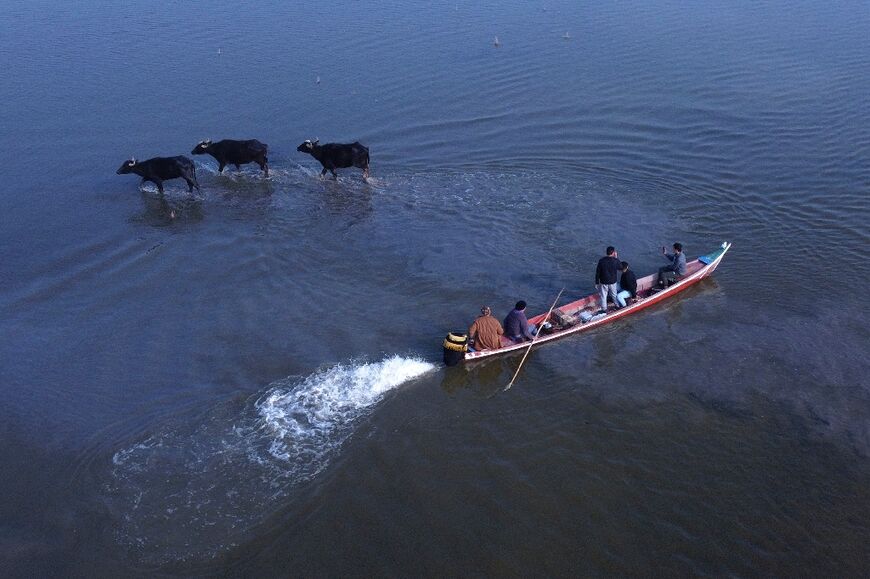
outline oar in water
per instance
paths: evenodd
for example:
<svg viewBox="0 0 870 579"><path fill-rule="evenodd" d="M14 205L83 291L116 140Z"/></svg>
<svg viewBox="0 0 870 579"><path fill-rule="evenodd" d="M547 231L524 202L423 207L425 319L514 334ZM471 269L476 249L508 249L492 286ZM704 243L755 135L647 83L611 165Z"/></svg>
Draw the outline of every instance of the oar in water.
<svg viewBox="0 0 870 579"><path fill-rule="evenodd" d="M505 391L511 388L519 373L526 358L537 339L541 334L541 330L543 329L543 325L548 321L550 315L555 307L565 288L563 287L560 291L546 315L538 326L538 330L531 342L522 359L521 362L511 380L504 390Z"/></svg>

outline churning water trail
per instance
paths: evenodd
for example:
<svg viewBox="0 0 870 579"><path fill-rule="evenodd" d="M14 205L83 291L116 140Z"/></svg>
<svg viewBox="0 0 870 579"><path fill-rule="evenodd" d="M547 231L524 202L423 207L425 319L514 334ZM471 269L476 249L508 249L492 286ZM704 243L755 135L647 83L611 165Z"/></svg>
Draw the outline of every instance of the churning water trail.
<svg viewBox="0 0 870 579"><path fill-rule="evenodd" d="M262 427L266 429L272 442L269 447L270 456L298 467L298 476L307 478L315 475L326 465L325 454L342 444L349 434L348 427L388 391L434 368L433 364L417 359L394 356L379 363L331 367L308 377L300 385L282 384L273 386L256 404Z"/></svg>
<svg viewBox="0 0 870 579"><path fill-rule="evenodd" d="M114 454L109 479L104 488L110 507L119 521L118 540L133 550L141 561L155 564L213 555L240 542L246 530L254 527L280 506L274 501L288 496L296 486L315 477L327 467L332 457L354 432L354 424L372 411L388 392L434 369L435 365L419 358L394 355L379 362L353 362L325 368L301 379L292 377L272 383L262 395L246 402L240 414L227 407L217 407L194 426L183 425L166 429Z"/></svg>

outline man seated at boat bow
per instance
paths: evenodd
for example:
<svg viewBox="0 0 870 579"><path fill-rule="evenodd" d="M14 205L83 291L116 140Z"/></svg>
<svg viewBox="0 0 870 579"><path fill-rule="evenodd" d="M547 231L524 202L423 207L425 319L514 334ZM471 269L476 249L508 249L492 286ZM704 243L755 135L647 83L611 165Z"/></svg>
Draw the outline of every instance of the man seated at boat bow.
<svg viewBox="0 0 870 579"><path fill-rule="evenodd" d="M676 241L673 245L674 254L670 254L666 253L666 248L662 246L662 255L671 263L659 269L658 284L661 288L666 288L671 284L681 279L686 275L687 269L687 264L685 256L682 251L682 244Z"/></svg>
<svg viewBox="0 0 870 579"><path fill-rule="evenodd" d="M533 327L529 325L525 314L525 310L527 305L525 301L521 300L516 303L514 310L513 309L507 316L504 321L504 331L506 336L516 343L534 339L534 334Z"/></svg>

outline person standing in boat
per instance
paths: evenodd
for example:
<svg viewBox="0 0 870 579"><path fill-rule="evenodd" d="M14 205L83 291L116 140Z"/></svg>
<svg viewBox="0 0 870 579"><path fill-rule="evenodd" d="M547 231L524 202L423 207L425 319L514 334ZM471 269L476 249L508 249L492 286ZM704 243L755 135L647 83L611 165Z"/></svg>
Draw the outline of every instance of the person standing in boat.
<svg viewBox="0 0 870 579"><path fill-rule="evenodd" d="M516 303L515 308L507 316L504 321L504 331L506 336L515 342L521 342L534 339L533 329L529 325L525 314L525 310L527 305L525 301L521 300Z"/></svg>
<svg viewBox="0 0 870 579"><path fill-rule="evenodd" d="M662 288L667 288L669 284L673 283L685 276L687 271L687 265L685 256L682 250L682 244L676 241L673 245L674 254L670 254L666 253L666 248L662 246L662 254L670 263L660 268L658 278L658 285Z"/></svg>
<svg viewBox="0 0 870 579"><path fill-rule="evenodd" d="M607 309L607 299L609 295L617 308L620 307L617 295L617 279L621 266L616 249L612 246L606 247L606 255L599 260L597 265L595 277L595 283L599 292L600 306L600 313L606 313Z"/></svg>
<svg viewBox="0 0 870 579"><path fill-rule="evenodd" d="M481 314L473 323L469 329L468 334L473 350L496 349L501 347L500 337L504 332L502 326L491 314L491 308L484 305L481 309Z"/></svg>
<svg viewBox="0 0 870 579"><path fill-rule="evenodd" d="M617 299L619 307L625 307L627 300L634 302L637 298L637 279L635 273L629 269L629 263L625 261L621 261L621 269L622 273L618 287Z"/></svg>

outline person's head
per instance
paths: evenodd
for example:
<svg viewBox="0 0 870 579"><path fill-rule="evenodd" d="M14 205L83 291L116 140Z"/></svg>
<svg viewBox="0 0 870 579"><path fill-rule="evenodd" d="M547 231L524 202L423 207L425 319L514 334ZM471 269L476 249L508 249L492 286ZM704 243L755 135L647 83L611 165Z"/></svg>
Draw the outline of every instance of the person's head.
<svg viewBox="0 0 870 579"><path fill-rule="evenodd" d="M623 272L628 271L629 267L629 263L625 261L622 261L621 264L621 269Z"/></svg>
<svg viewBox="0 0 870 579"><path fill-rule="evenodd" d="M515 308L516 310L521 311L525 310L525 309L527 305L525 301L521 300L516 303Z"/></svg>
<svg viewBox="0 0 870 579"><path fill-rule="evenodd" d="M486 306L485 305L481 307L481 315L486 316L491 315L491 308L488 306Z"/></svg>
<svg viewBox="0 0 870 579"><path fill-rule="evenodd" d="M607 256L611 256L615 254L616 253L616 249L612 246L608 246L606 249L606 254Z"/></svg>
<svg viewBox="0 0 870 579"><path fill-rule="evenodd" d="M682 244L678 242L676 242L673 244L673 248L676 253L681 253L682 251Z"/></svg>

